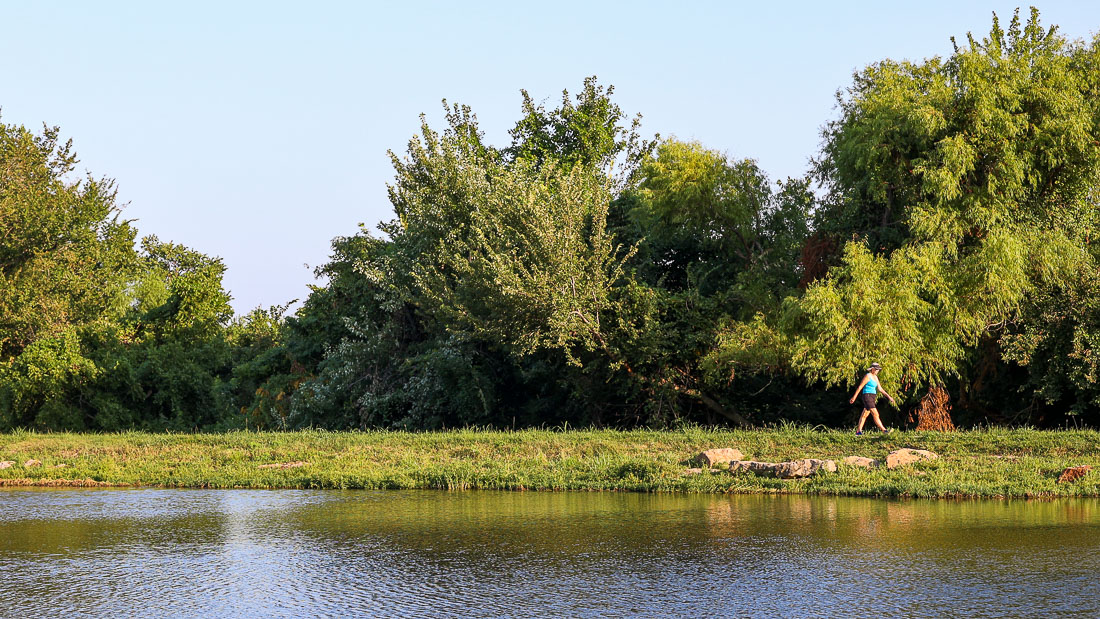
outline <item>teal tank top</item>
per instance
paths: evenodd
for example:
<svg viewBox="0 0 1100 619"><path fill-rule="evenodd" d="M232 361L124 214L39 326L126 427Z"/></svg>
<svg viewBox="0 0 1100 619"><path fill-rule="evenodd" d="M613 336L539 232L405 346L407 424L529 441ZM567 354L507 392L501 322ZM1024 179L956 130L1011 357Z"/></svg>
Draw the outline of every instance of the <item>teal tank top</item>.
<svg viewBox="0 0 1100 619"><path fill-rule="evenodd" d="M879 383L876 377L872 374L870 374L868 380L863 389L861 393L867 393L876 394L878 389Z"/></svg>

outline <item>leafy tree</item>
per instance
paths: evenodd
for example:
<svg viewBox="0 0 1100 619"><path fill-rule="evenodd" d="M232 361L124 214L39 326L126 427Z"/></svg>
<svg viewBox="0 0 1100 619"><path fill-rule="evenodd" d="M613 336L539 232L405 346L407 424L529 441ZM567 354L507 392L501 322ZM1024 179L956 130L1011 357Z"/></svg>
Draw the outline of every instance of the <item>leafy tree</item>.
<svg viewBox="0 0 1100 619"><path fill-rule="evenodd" d="M113 182L106 179L70 179L77 160L70 143L59 144L57 128L47 128L38 136L22 127L0 124L0 362L10 361L34 341L62 334L72 327L120 315L125 309L124 294L134 258L133 245L134 233L127 222L119 221Z"/></svg>
<svg viewBox="0 0 1100 619"><path fill-rule="evenodd" d="M391 153L396 176L389 193L397 218L380 226L386 240L364 233L334 242L334 258L319 274L330 278L327 286L316 288L297 317L290 319L284 346L291 363L301 361L307 378L294 389L288 425L306 424L414 427L492 423L519 418L529 423L566 418L586 404L603 411L607 379L626 363L621 341L636 329L628 314L638 302L624 285L621 263L631 250L617 245L607 230L607 210L611 197L610 164L639 142L618 125L623 113L606 98L610 91L588 80L575 105L566 92L561 110L548 111L524 98L524 117L513 132L513 144L504 150L485 144L471 109L445 104L447 125L441 133L424 124L402 158Z"/></svg>
<svg viewBox="0 0 1100 619"><path fill-rule="evenodd" d="M1096 269L1088 269L1075 278L1040 288L1031 294L1025 303L1018 319L1000 338L1004 358L1029 369L1027 379L1012 390L1015 394L1025 394L1023 404L1005 414L1001 420L1011 422L1035 422L1050 414L1049 405L1056 404L1056 419L1064 412L1079 422L1094 424L1100 420L1097 413L1100 409L1100 276Z"/></svg>
<svg viewBox="0 0 1100 619"><path fill-rule="evenodd" d="M1020 303L1039 287L1070 278L1092 260L1085 248L1095 234L1097 212L1093 192L1100 168L1096 105L1090 94L1096 79L1079 70L1082 52L1057 34L1056 28L1042 29L1035 10L1025 24L1016 15L1005 32L995 18L990 35L979 41L971 37L946 60L935 58L919 63L884 61L861 71L840 101L841 118L825 128L825 145L816 171L829 193L817 216L819 229L845 240L838 264L799 296L788 298L779 314L725 330L711 359L717 367L733 362L759 367L778 362L804 376L830 385L854 383L858 369L876 358L897 372L883 374L885 387L913 389L959 375L971 351L982 338L1019 316Z"/></svg>
<svg viewBox="0 0 1100 619"><path fill-rule="evenodd" d="M56 127L36 135L21 127L0 125L0 428L31 427L44 429L111 430L136 427L189 429L214 426L227 420L233 388L229 381L234 356L224 330L232 313L221 280L224 270L221 261L186 248L146 237L140 253L134 249L135 230L118 216L113 180L71 179L77 160L70 143L60 144Z"/></svg>
<svg viewBox="0 0 1100 619"><path fill-rule="evenodd" d="M655 156L647 158L635 173L637 188L629 215L643 241L636 265L646 282L673 291L695 286L705 294L734 289L755 310L773 305L797 284L797 254L808 232L808 214L813 201L807 180L789 181L774 195L768 178L751 159L732 161L721 153L705 149L701 144L667 140L658 145Z"/></svg>
<svg viewBox="0 0 1100 619"><path fill-rule="evenodd" d="M562 92L561 106L549 111L543 105L535 103L526 90L521 90L523 115L511 131L513 142L502 154L510 161L524 161L539 166L549 162L558 167L571 168L576 165L602 170L607 174L625 181L633 170L652 149L655 142L640 138L641 115L633 117L629 129L621 124L627 116L618 105L612 102L613 86L602 87L594 75L585 79L582 89L573 100L567 90ZM616 174L612 168L618 162L623 168Z"/></svg>

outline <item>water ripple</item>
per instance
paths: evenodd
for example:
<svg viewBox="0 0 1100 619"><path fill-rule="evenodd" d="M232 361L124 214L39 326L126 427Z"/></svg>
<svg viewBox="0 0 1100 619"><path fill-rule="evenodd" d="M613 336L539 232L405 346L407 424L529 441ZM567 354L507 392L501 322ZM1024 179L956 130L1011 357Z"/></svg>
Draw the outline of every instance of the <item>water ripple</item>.
<svg viewBox="0 0 1100 619"><path fill-rule="evenodd" d="M863 614L942 616L1100 615L1095 574L1100 572L1100 502L898 502L839 498L684 496L577 493L499 493L56 489L0 491L0 616L133 617L326 617L367 616L397 617L848 616Z"/></svg>

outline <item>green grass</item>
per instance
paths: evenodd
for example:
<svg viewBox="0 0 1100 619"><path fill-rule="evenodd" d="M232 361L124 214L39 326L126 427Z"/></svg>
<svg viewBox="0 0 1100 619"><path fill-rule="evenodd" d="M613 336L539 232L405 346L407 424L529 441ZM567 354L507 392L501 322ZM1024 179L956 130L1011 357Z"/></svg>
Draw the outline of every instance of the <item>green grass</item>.
<svg viewBox="0 0 1100 619"><path fill-rule="evenodd" d="M464 430L431 433L306 431L289 433L157 434L144 433L88 434L18 432L0 435L0 460L15 461L15 466L0 471L0 485L56 485L101 484L228 488L289 488L591 490L733 493L793 493L842 495L932 497L1034 497L1079 496L1100 497L1100 432L1084 430L991 429L950 433L905 432L857 437L850 432L786 426L773 429L749 430L686 429L677 431L549 430L498 431ZM713 447L737 447L749 459L778 462L806 457L840 460L853 454L883 460L889 451L903 447L930 449L942 458L904 468L865 470L840 464L837 472L799 480L779 480L721 471L684 475L690 457ZM1088 464L1098 468L1075 483L1055 483L1064 467ZM304 467L261 470L261 464L307 461ZM37 458L44 466L25 469L24 461Z"/></svg>

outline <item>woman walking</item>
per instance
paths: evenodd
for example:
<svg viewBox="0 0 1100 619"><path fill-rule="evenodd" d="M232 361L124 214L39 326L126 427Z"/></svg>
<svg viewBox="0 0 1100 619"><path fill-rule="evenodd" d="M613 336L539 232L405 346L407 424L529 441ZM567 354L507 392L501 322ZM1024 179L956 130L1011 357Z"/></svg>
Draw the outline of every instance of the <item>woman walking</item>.
<svg viewBox="0 0 1100 619"><path fill-rule="evenodd" d="M877 378L882 366L876 362L871 364L862 380L857 387L856 392L849 401L855 404L857 397L861 397L863 410L856 429L856 435L862 435L863 426L869 414L876 425L883 433L889 432L882 423L877 408L877 400L879 391L884 395L896 406L896 402L893 397L882 389Z"/></svg>

